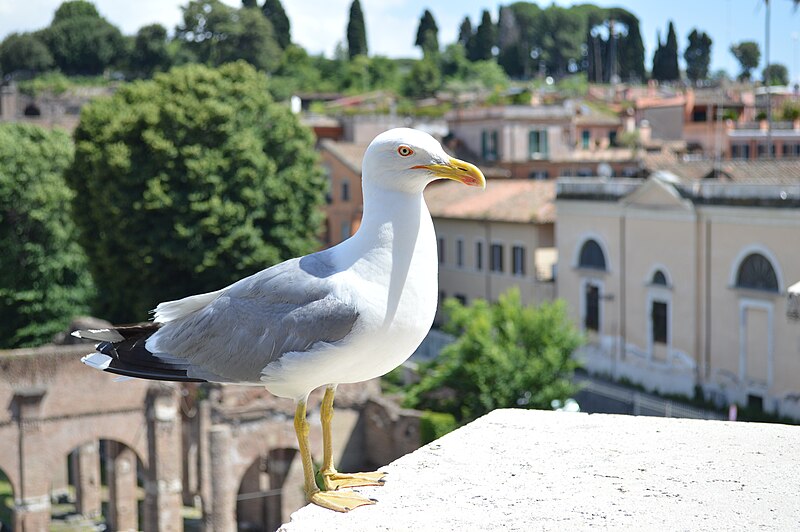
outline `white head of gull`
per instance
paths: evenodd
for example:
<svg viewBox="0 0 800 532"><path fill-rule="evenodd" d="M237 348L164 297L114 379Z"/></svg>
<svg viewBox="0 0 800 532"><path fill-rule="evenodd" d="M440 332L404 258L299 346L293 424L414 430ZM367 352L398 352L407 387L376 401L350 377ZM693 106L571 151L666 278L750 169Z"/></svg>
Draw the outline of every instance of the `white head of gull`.
<svg viewBox="0 0 800 532"><path fill-rule="evenodd" d="M82 359L86 364L111 373L140 378L181 381L202 381L264 385L271 393L296 400L295 427L304 470L305 492L311 502L340 512L376 502L344 488L383 484L384 472L344 474L334 468L330 426L336 384L363 381L383 375L404 362L420 344L432 325L438 298L436 237L423 194L425 187L436 179L452 179L471 186L485 187L485 179L479 168L449 156L432 136L417 130L402 128L389 130L376 137L366 151L362 165L363 215L359 229L351 238L329 249L272 266L220 290L158 304L151 325L76 332L76 336L98 340L97 351ZM321 471L326 491L317 489L308 441L309 426L306 417L306 401L311 390L326 386L321 411L324 454Z"/></svg>

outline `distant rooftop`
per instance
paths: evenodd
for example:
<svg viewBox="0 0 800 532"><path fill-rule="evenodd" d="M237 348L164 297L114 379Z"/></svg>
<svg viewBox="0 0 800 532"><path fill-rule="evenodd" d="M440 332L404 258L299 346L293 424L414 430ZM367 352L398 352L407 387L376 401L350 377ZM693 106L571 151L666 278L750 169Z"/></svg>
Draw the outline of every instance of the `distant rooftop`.
<svg viewBox="0 0 800 532"><path fill-rule="evenodd" d="M388 473L385 486L356 489L379 502L341 514L310 505L298 510L280 532L338 531L475 530L489 531L566 530L795 530L800 519L797 495L800 490L800 426L523 410L497 410L380 469Z"/></svg>
<svg viewBox="0 0 800 532"><path fill-rule="evenodd" d="M523 180L489 180L485 191L475 187L468 187L453 181L443 181L432 184L425 191L426 202L433 217L518 222L551 223L555 221L555 183L551 181Z"/></svg>

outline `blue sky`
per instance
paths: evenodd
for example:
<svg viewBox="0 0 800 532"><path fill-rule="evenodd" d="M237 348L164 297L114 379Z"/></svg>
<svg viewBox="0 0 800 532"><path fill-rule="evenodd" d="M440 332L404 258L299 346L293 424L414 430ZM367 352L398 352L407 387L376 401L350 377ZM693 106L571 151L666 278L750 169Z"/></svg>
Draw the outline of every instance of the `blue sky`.
<svg viewBox="0 0 800 532"><path fill-rule="evenodd" d="M712 49L712 70L723 68L733 75L738 71L737 63L728 50L731 43L747 40L756 40L763 49L765 8L763 0L594 0L596 5L625 7L639 17L646 50L646 64L650 63L654 49L657 29L665 36L668 20L674 20L681 50L685 49L688 33L696 27L710 34L714 42ZM417 23L425 7L431 10L440 28L440 43L455 41L458 26L465 15L469 15L476 25L483 9L489 9L493 16L497 16L498 5L513 3L482 0L361 0L366 20L370 52L395 57L419 56L413 45ZM291 20L293 39L314 53L331 53L338 42L344 39L348 10L351 0L282 0ZM180 21L180 6L186 4L188 0L95 0L99 12L130 35L143 25L158 22L171 29ZM792 0L772 0L772 27L771 60L787 66L792 80L800 81L800 9L794 11ZM47 26L61 0L0 0L0 38L14 31L29 31ZM557 0L556 4L568 6L576 2ZM240 5L239 0L222 0L231 5ZM539 1L541 6L551 3Z"/></svg>

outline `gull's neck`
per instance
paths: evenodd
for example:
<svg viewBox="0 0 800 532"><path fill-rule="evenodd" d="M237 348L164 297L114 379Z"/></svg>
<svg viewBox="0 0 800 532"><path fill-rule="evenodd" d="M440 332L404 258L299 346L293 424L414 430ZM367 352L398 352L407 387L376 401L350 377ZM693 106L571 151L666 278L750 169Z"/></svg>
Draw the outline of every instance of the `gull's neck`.
<svg viewBox="0 0 800 532"><path fill-rule="evenodd" d="M418 247L430 241L435 246L432 222L421 190L408 192L384 188L364 183L363 188L363 211L361 224L355 235L343 244L360 255L379 248L389 248L414 254Z"/></svg>

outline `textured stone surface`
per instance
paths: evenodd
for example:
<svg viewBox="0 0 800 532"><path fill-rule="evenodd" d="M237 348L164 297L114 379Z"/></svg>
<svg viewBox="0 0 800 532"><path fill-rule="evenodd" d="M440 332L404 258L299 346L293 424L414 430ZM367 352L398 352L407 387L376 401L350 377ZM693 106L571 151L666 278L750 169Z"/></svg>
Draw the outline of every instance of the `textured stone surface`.
<svg viewBox="0 0 800 532"><path fill-rule="evenodd" d="M387 466L387 484L382 487L357 489L380 502L342 515L310 505L294 513L282 531L505 530L580 530L596 528L655 530L796 530L800 519L800 427L779 425L515 410L498 410Z"/></svg>

